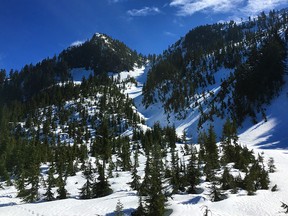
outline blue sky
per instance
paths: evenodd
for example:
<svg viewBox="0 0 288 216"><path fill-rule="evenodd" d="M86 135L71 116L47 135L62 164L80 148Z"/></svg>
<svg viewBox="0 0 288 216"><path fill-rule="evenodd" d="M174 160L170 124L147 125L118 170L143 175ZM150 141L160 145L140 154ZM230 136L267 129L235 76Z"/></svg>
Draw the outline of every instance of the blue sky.
<svg viewBox="0 0 288 216"><path fill-rule="evenodd" d="M214 23L220 21L228 21L232 19L244 19L249 16L253 16L264 10L277 9L288 7L288 0L1 0L0 7L0 68L8 70L12 69L21 69L25 64L36 63L47 57L52 57L75 42L84 41L92 37L93 34L97 32L106 34L125 43L131 48L136 50L144 54L153 53L159 54L170 45L186 34L190 30L198 25Z"/></svg>

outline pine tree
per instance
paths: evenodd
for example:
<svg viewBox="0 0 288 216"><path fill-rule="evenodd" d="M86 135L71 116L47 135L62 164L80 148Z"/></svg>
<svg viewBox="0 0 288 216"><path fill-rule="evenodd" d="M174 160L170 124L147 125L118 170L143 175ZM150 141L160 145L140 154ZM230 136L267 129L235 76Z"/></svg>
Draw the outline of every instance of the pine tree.
<svg viewBox="0 0 288 216"><path fill-rule="evenodd" d="M149 192L149 190L151 186L151 180L150 182L151 176L151 161L150 154L147 155L147 156L144 170L145 174L144 178L140 186L139 195L142 196L147 196Z"/></svg>
<svg viewBox="0 0 288 216"><path fill-rule="evenodd" d="M158 215L164 215L166 198L163 192L162 179L162 160L160 146L157 142L157 144L154 144L153 151L151 152L150 183L150 187L148 188L146 200L147 215L151 216ZM147 173L145 173L145 177Z"/></svg>
<svg viewBox="0 0 288 216"><path fill-rule="evenodd" d="M19 175L17 180L16 181L16 186L18 193L17 192L17 197L21 197L19 198L26 197L28 193L28 192L25 187L25 175L23 170L22 173Z"/></svg>
<svg viewBox="0 0 288 216"><path fill-rule="evenodd" d="M209 162L210 164L212 169L216 169L219 168L218 148L216 144L216 134L212 125L209 126L206 142L204 144L206 152L206 162L210 161Z"/></svg>
<svg viewBox="0 0 288 216"><path fill-rule="evenodd" d="M113 162L111 158L109 159L108 174L108 178L112 178L113 176L113 171L115 167L115 164Z"/></svg>
<svg viewBox="0 0 288 216"><path fill-rule="evenodd" d="M138 172L136 167L134 166L131 174L132 176L132 181L129 183L132 189L138 191L140 190L141 184L140 182L141 178L137 173Z"/></svg>
<svg viewBox="0 0 288 216"><path fill-rule="evenodd" d="M123 211L124 207L120 200L118 199L116 206L115 212L115 216L124 216L124 212Z"/></svg>
<svg viewBox="0 0 288 216"><path fill-rule="evenodd" d="M122 143L122 147L120 156L122 161L122 170L125 171L130 171L131 167L130 154L130 147L129 142L125 139L123 139Z"/></svg>
<svg viewBox="0 0 288 216"><path fill-rule="evenodd" d="M34 202L38 200L39 196L38 191L40 186L39 179L40 171L39 167L40 167L39 157L37 146L33 146L33 140L28 143L24 142L23 145L25 145L23 151L23 155L22 155L24 162L23 166L21 168L21 173L18 180L17 187L19 191L18 192L18 196L22 198L24 202Z"/></svg>
<svg viewBox="0 0 288 216"><path fill-rule="evenodd" d="M97 179L99 181L94 181L92 190L93 198L103 197L108 195L112 193L113 191L110 187L110 186L106 178L105 177L105 171L103 167L100 163L97 164L99 176Z"/></svg>
<svg viewBox="0 0 288 216"><path fill-rule="evenodd" d="M235 162L235 145L236 145L238 140L236 123L235 122L231 122L228 118L223 126L221 141L221 146L223 151L223 155L221 159L224 164L230 163L231 162Z"/></svg>
<svg viewBox="0 0 288 216"><path fill-rule="evenodd" d="M138 194L140 189L141 183L140 184L141 177L136 173L138 173L137 168L139 166L138 157L138 150L139 152L138 147L134 153L134 164L133 166L131 176L132 174L132 182L129 183L131 187L133 190L137 190Z"/></svg>
<svg viewBox="0 0 288 216"><path fill-rule="evenodd" d="M93 196L92 191L94 178L92 166L90 161L89 161L83 172L83 175L86 180L85 184L83 186L80 190L80 199L91 199Z"/></svg>
<svg viewBox="0 0 288 216"><path fill-rule="evenodd" d="M223 190L227 190L230 189L235 188L235 184L233 175L230 174L228 169L229 168L225 167L221 178L219 182L220 182L221 186L221 187Z"/></svg>
<svg viewBox="0 0 288 216"><path fill-rule="evenodd" d="M67 197L67 190L65 188L66 184L66 180L64 179L63 178L62 173L59 173L59 175L57 179L57 183L58 187L57 191L58 195L57 198L60 199L66 199Z"/></svg>
<svg viewBox="0 0 288 216"><path fill-rule="evenodd" d="M44 194L45 200L50 201L54 200L55 199L54 194L52 191L52 188L54 184L54 170L51 166L48 172L47 185L46 193Z"/></svg>
<svg viewBox="0 0 288 216"><path fill-rule="evenodd" d="M170 184L172 185L173 189L172 193L177 193L179 191L180 187L180 176L179 159L178 152L175 151L175 148L171 148L171 175Z"/></svg>
<svg viewBox="0 0 288 216"><path fill-rule="evenodd" d="M31 173L31 176L28 177L28 182L31 185L29 189L27 189L28 195L22 199L26 202L34 202L38 200L39 198L39 196L38 191L40 186L39 183L39 166L35 165L37 166L32 168L34 173Z"/></svg>
<svg viewBox="0 0 288 216"><path fill-rule="evenodd" d="M143 203L142 196L139 196L139 205L135 211L131 213L133 214L130 215L135 216L143 216L147 215L147 211L143 205Z"/></svg>
<svg viewBox="0 0 288 216"><path fill-rule="evenodd" d="M211 192L210 194L211 200L212 202L216 202L220 201L224 199L224 195L222 194L217 186L216 182L213 182L211 188L210 187Z"/></svg>
<svg viewBox="0 0 288 216"><path fill-rule="evenodd" d="M274 163L274 158L270 157L268 161L268 172L270 173L274 173L276 169L276 167Z"/></svg>
<svg viewBox="0 0 288 216"><path fill-rule="evenodd" d="M186 178L189 185L188 193L196 193L196 187L200 182L200 178L201 174L198 166L197 163L196 149L193 146L191 149L191 155L189 161L189 163L187 167L187 171Z"/></svg>

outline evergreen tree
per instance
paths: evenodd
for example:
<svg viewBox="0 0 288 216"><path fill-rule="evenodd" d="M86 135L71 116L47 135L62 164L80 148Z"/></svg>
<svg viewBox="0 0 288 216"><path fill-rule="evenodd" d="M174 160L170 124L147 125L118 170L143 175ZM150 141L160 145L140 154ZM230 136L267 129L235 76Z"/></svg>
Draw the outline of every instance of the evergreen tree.
<svg viewBox="0 0 288 216"><path fill-rule="evenodd" d="M224 195L222 194L217 186L216 182L213 182L211 188L210 187L211 193L210 192L211 201L214 202L220 201L224 199Z"/></svg>
<svg viewBox="0 0 288 216"><path fill-rule="evenodd" d="M132 174L131 172L132 177L132 181L129 183L132 189L138 191L140 190L141 184L140 182L141 178L137 173L138 172L136 167L134 166L132 170Z"/></svg>
<svg viewBox="0 0 288 216"><path fill-rule="evenodd" d="M143 207L143 203L142 196L139 196L139 205L135 211L131 213L133 214L130 215L135 216L143 216L147 215L147 212L144 206Z"/></svg>
<svg viewBox="0 0 288 216"><path fill-rule="evenodd" d="M93 198L103 197L108 195L112 193L113 192L105 176L105 171L103 167L99 162L97 165L99 176L97 179L99 181L95 181L93 184L92 192L93 196Z"/></svg>
<svg viewBox="0 0 288 216"><path fill-rule="evenodd" d="M123 211L124 207L120 200L118 200L117 203L115 211L115 216L124 216L124 212Z"/></svg>
<svg viewBox="0 0 288 216"><path fill-rule="evenodd" d="M39 196L38 191L40 186L39 183L39 176L40 172L39 170L39 166L36 166L32 168L34 173L30 173L28 174L32 176L28 176L28 180L27 184L29 184L31 185L29 189L26 189L28 193L29 194L22 199L26 202L34 202L38 200L39 198Z"/></svg>
<svg viewBox="0 0 288 216"><path fill-rule="evenodd" d="M63 180L62 172L60 172L59 174L58 172L57 185L58 187L57 191L58 195L57 198L60 199L66 199L67 197L67 190L65 188L66 184L66 180L64 178Z"/></svg>
<svg viewBox="0 0 288 216"><path fill-rule="evenodd" d="M86 181L82 188L80 190L80 199L91 199L93 196L92 191L94 178L92 166L90 161L89 161L83 172L83 175Z"/></svg>
<svg viewBox="0 0 288 216"><path fill-rule="evenodd" d="M237 133L237 129L236 124L235 122L231 122L228 118L223 126L221 141L221 146L223 151L223 155L222 156L221 161L226 164L231 162L235 162L235 145L237 145L238 138Z"/></svg>
<svg viewBox="0 0 288 216"><path fill-rule="evenodd" d="M191 149L191 155L189 161L189 163L187 167L187 172L186 176L189 187L188 192L191 193L196 193L196 187L200 182L201 173L200 172L198 164L197 166L197 161L196 150L193 146Z"/></svg>
<svg viewBox="0 0 288 216"><path fill-rule="evenodd" d="M140 179L141 181L141 177L136 173L138 173L137 168L139 166L138 157L138 150L139 152L138 147L134 153L134 162L131 175L132 175L132 182L129 183L131 187L133 190L137 190L138 193L139 191L141 186Z"/></svg>
<svg viewBox="0 0 288 216"><path fill-rule="evenodd" d="M180 187L180 183L181 179L180 175L179 160L178 152L174 150L176 149L174 148L172 148L171 151L171 175L170 184L172 185L173 189L172 193L177 193L179 191Z"/></svg>
<svg viewBox="0 0 288 216"><path fill-rule="evenodd" d="M216 144L216 134L212 125L209 126L206 142L204 144L206 152L206 162L209 162L212 168L212 169L216 169L219 168L218 148Z"/></svg>
<svg viewBox="0 0 288 216"><path fill-rule="evenodd" d="M228 169L229 168L225 167L221 178L220 180L221 188L224 190L232 189L233 187L235 190L236 185L234 181L234 179L233 175L230 174Z"/></svg>
<svg viewBox="0 0 288 216"><path fill-rule="evenodd" d="M268 161L268 169L269 173L274 173L276 169L276 167L274 163L274 158L270 157Z"/></svg>
<svg viewBox="0 0 288 216"><path fill-rule="evenodd" d="M144 170L145 174L144 178L140 186L139 195L142 196L147 196L149 192L149 188L151 187L151 180L150 182L151 176L151 161L150 154L148 154L147 157Z"/></svg>
<svg viewBox="0 0 288 216"><path fill-rule="evenodd" d="M54 175L54 170L51 166L48 172L47 185L46 193L44 194L45 200L50 201L54 200L55 199L54 194L52 191L52 187L54 186L54 180L55 182Z"/></svg>
<svg viewBox="0 0 288 216"><path fill-rule="evenodd" d="M162 159L161 154L160 145L155 143L154 146L152 153L151 161L150 174L150 186L148 189L146 200L147 215L151 216L158 215L164 215L166 198L163 192L162 179ZM147 173L145 173L145 177Z"/></svg>

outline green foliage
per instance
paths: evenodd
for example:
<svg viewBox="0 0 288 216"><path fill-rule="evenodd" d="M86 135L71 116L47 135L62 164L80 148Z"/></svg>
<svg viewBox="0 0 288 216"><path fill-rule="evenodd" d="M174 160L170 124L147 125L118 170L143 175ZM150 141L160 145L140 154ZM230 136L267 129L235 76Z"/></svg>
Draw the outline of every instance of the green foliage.
<svg viewBox="0 0 288 216"><path fill-rule="evenodd" d="M93 184L92 189L93 198L103 197L111 194L114 191L110 188L110 184L108 182L106 177L105 176L105 166L102 165L98 163L97 165L99 177L96 179L99 181L95 181Z"/></svg>
<svg viewBox="0 0 288 216"><path fill-rule="evenodd" d="M222 176L219 181L221 185L221 187L223 190L234 189L235 189L236 185L233 175L232 176L229 172L229 170L226 166L222 175Z"/></svg>
<svg viewBox="0 0 288 216"><path fill-rule="evenodd" d="M285 61L287 56L285 43L282 40L278 34L273 32L265 40L260 48L256 47L256 44L252 46L247 61L238 67L235 72L236 80L235 89L233 96L235 107L235 112L238 123L241 123L246 115L248 115L254 118L257 111L261 110L262 104L269 103L274 96L278 94L284 82L284 75L286 71L286 66Z"/></svg>
<svg viewBox="0 0 288 216"><path fill-rule="evenodd" d="M189 185L188 192L191 193L196 193L196 184L197 186L200 182L201 173L200 170L199 166L197 164L197 159L195 147L194 149L192 146L191 150L191 154L188 165L187 164L187 169L186 178Z"/></svg>
<svg viewBox="0 0 288 216"><path fill-rule="evenodd" d="M123 211L124 207L120 200L118 200L117 203L115 211L115 216L124 216L124 215Z"/></svg>
<svg viewBox="0 0 288 216"><path fill-rule="evenodd" d="M52 191L52 186L53 188L55 180L54 177L54 170L51 166L48 172L47 185L46 193L44 194L43 194L45 198L45 200L50 201L54 200L55 199L54 194Z"/></svg>
<svg viewBox="0 0 288 216"><path fill-rule="evenodd" d="M83 175L86 181L85 183L80 190L79 196L80 194L80 199L89 199L93 198L93 192L92 194L94 178L94 174L91 162L89 161L85 168L84 167Z"/></svg>
<svg viewBox="0 0 288 216"><path fill-rule="evenodd" d="M211 201L213 202L217 202L222 200L226 198L225 197L221 192L216 183L217 182L212 182L212 185L210 189L211 190L210 193Z"/></svg>
<svg viewBox="0 0 288 216"><path fill-rule="evenodd" d="M268 161L268 172L270 173L274 173L276 169L276 167L274 163L274 158L270 157Z"/></svg>

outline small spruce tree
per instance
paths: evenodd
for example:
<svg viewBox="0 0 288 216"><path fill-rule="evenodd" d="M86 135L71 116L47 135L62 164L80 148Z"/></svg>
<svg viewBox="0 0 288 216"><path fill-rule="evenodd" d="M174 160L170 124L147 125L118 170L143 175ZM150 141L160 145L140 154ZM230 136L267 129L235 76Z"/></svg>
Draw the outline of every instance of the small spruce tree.
<svg viewBox="0 0 288 216"><path fill-rule="evenodd" d="M124 212L123 211L124 207L120 200L118 199L116 206L115 212L115 216L124 216Z"/></svg>

